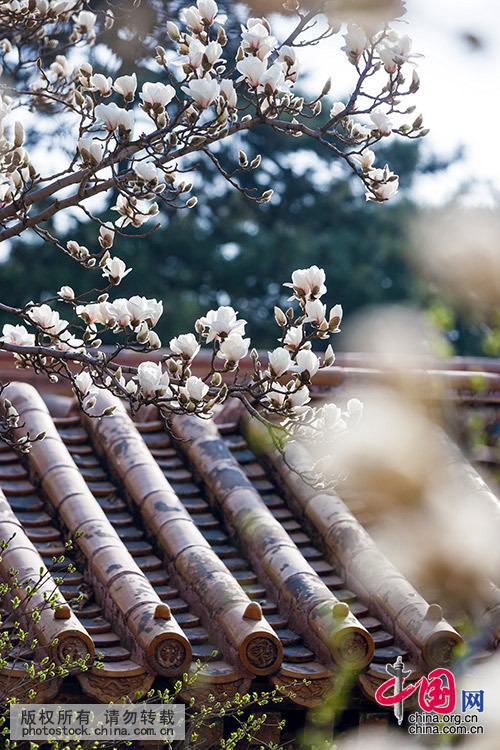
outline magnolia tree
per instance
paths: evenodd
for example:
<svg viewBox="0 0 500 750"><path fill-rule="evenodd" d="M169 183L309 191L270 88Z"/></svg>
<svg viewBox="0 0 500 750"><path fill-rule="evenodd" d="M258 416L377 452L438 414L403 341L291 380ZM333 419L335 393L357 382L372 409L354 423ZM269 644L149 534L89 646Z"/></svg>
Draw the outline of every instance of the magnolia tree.
<svg viewBox="0 0 500 750"><path fill-rule="evenodd" d="M289 438L338 436L360 406L352 400L344 413L330 405L320 410L309 407L309 385L318 369L332 365L335 356L330 344L321 358L312 350L312 342L322 342L338 331L343 312L339 304L327 311L324 271L316 266L295 271L290 282L292 307L285 311L275 307L280 343L262 364L235 310L225 305L194 322L194 331L175 336L160 363L149 361L147 353L162 346L154 329L162 312L162 302L136 295L128 299L117 296L114 289L131 270L113 252L114 237L155 222L162 206L192 210L197 203L189 173L197 168L192 155L210 159L222 176L250 200L264 204L272 198L272 189L259 195L238 183L242 173L260 168L260 155L250 160L244 152L244 133L257 126L267 126L287 136L314 139L358 176L370 201L385 202L398 192L398 178L387 165L376 166L374 145L394 134L414 139L425 135L421 117L409 117L415 108L402 103L419 88L409 37L392 28L399 18L380 18L378 27L358 25L335 16L331 1L301 8L296 0L287 0L284 7L294 24L286 39L279 42L266 18L248 18L233 45L224 28L230 26L214 0L201 0L184 10L182 25L167 21L168 50L158 45L147 66L152 78L139 88L135 71L114 79L89 64L89 48L114 22L112 7L76 0L2 0L0 7L0 60L4 70L0 82L0 239L5 241L32 232L71 259L89 274L90 291L77 296L69 286L62 286L55 298L15 307L0 303L0 309L13 317L3 328L0 348L12 353L19 368L32 368L52 379L69 379L83 409L95 415L96 394L103 388L128 401L133 412L142 405L156 404L165 420L172 414L188 413L206 417L229 397L236 397L262 421L280 425L272 436L281 450ZM346 101L329 102L330 80L311 102L294 92L301 73L300 48L336 34L353 71L352 93ZM29 156L21 114L26 110L64 116L74 144L65 162ZM55 235L53 218L80 210L96 225L96 243L90 250L75 239L63 244ZM19 424L15 409L5 400L0 425L4 440L16 443L11 429ZM217 143L232 138L240 149L237 161L228 168L217 158ZM192 375L191 366L203 346L212 353L204 378ZM94 209L97 196L119 214L113 224L102 220ZM137 368L116 362L123 350L144 353L144 360ZM241 374L239 363L250 351L253 373ZM114 336L112 347L102 347L103 334ZM28 451L33 436L25 436L21 447Z"/></svg>

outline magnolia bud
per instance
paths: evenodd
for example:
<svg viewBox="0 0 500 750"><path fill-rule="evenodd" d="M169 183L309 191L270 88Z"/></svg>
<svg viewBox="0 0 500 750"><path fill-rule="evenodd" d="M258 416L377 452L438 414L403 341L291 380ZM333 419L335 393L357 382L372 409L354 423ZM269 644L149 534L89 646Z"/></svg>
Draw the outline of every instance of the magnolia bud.
<svg viewBox="0 0 500 750"><path fill-rule="evenodd" d="M171 21L167 21L167 32L169 36L172 41L177 42L180 40L180 32L176 24ZM157 53L158 55L158 50L163 48L157 48Z"/></svg>
<svg viewBox="0 0 500 750"><path fill-rule="evenodd" d="M215 387L217 387L221 385L222 381L222 377L220 373L219 372L215 372L212 377L211 381L211 385Z"/></svg>
<svg viewBox="0 0 500 750"><path fill-rule="evenodd" d="M328 79L324 86L322 90L321 97L326 96L329 92L331 88L331 78L328 78Z"/></svg>
<svg viewBox="0 0 500 750"><path fill-rule="evenodd" d="M274 313L276 321L280 326L284 326L286 323L286 317L282 310L278 306L274 306Z"/></svg>
<svg viewBox="0 0 500 750"><path fill-rule="evenodd" d="M24 139L24 129L22 125L19 121L16 121L14 127L14 146L17 147L22 146Z"/></svg>
<svg viewBox="0 0 500 750"><path fill-rule="evenodd" d="M332 346L329 344L327 348L325 353L324 364L325 367L329 367L334 364L335 358L335 354L334 354Z"/></svg>

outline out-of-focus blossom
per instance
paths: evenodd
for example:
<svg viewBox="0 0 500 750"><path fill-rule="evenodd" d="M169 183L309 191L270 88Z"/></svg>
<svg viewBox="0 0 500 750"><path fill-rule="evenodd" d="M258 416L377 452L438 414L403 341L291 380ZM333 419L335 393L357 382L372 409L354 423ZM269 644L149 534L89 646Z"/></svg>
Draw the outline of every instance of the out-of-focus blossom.
<svg viewBox="0 0 500 750"><path fill-rule="evenodd" d="M92 11L82 10L74 19L79 28L82 33L87 33L92 30L96 22L97 16Z"/></svg>

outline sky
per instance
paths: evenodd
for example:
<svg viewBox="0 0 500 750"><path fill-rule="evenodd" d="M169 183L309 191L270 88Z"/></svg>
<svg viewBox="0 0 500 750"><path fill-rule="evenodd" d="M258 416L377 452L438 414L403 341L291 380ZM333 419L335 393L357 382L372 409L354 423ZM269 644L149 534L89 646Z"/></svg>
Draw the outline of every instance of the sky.
<svg viewBox="0 0 500 750"><path fill-rule="evenodd" d="M443 175L421 178L415 189L415 197L424 204L440 204L450 198L459 186L464 185L468 193L466 201L470 204L492 206L500 194L500 170L495 144L495 131L500 121L500 48L498 37L500 30L500 3L496 0L407 0L406 24L398 24L399 34L409 34L413 41L413 50L425 56L417 61L422 86L413 101L424 117L424 125L431 130L425 141L425 151L443 158L451 157L462 147L464 157ZM339 36L320 46L301 50L301 57L316 89L331 74L333 81L333 91L345 95L352 77L352 70L343 55L339 55ZM471 34L480 46L475 46L466 36Z"/></svg>

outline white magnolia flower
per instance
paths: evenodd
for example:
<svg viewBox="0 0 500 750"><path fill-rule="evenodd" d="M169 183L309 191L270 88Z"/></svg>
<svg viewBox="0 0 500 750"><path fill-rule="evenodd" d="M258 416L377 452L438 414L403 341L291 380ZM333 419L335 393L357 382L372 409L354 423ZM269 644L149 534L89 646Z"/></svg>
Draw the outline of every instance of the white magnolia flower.
<svg viewBox="0 0 500 750"><path fill-rule="evenodd" d="M307 373L311 379L315 375L319 368L320 363L318 358L311 350L302 350L297 353L294 366L292 364L291 370L303 373Z"/></svg>
<svg viewBox="0 0 500 750"><path fill-rule="evenodd" d="M200 349L200 346L194 334L190 333L186 334L183 334L170 340L169 347L173 353L181 356L185 361L191 361L198 353Z"/></svg>
<svg viewBox="0 0 500 750"><path fill-rule="evenodd" d="M117 199L117 203L110 209L118 212L121 216L115 221L115 225L123 228L131 224L135 227L139 227L151 218L150 206L146 203L120 193Z"/></svg>
<svg viewBox="0 0 500 750"><path fill-rule="evenodd" d="M127 269L124 261L117 257L109 257L102 269L102 276L109 279L110 283L116 285L120 283L123 278L131 272L131 268Z"/></svg>
<svg viewBox="0 0 500 750"><path fill-rule="evenodd" d="M407 35L399 36L393 33L377 48L380 57L384 63L384 67L387 72L391 74L395 73L398 68L406 62L409 62L411 58L422 56L417 53L410 54L412 43L411 39ZM388 44L389 41L396 42L392 45Z"/></svg>
<svg viewBox="0 0 500 750"><path fill-rule="evenodd" d="M222 55L222 47L217 41L211 41L205 48L205 55L209 63L213 65L218 61L219 61Z"/></svg>
<svg viewBox="0 0 500 750"><path fill-rule="evenodd" d="M373 188L377 196L382 200L388 200L392 198L398 192L399 186L399 179L397 178L389 182L380 183ZM366 193L366 200L373 200L373 196Z"/></svg>
<svg viewBox="0 0 500 750"><path fill-rule="evenodd" d="M379 110L375 110L370 116L374 126L382 135L387 136L391 134L392 130L392 124L390 120L387 115L383 112Z"/></svg>
<svg viewBox="0 0 500 750"><path fill-rule="evenodd" d="M399 187L399 179L394 173L390 171L388 165L385 165L384 169L376 169L372 170L367 174L372 182L372 191L368 190L365 194L367 200L376 200L372 193L373 191L380 200L388 200L394 196L397 192Z"/></svg>
<svg viewBox="0 0 500 750"><path fill-rule="evenodd" d="M314 299L322 296L326 291L325 281L326 277L325 271L314 265L307 269L298 269L292 273L292 283L286 283L283 285L294 289L295 295L298 299Z"/></svg>
<svg viewBox="0 0 500 750"><path fill-rule="evenodd" d="M250 343L250 338L243 339L241 335L233 332L225 339L221 343L218 351L217 356L231 363L238 363L242 359L247 356Z"/></svg>
<svg viewBox="0 0 500 750"><path fill-rule="evenodd" d="M182 90L191 98L203 109L207 109L215 100L219 93L219 85L216 80L209 77L191 80L187 86L183 86Z"/></svg>
<svg viewBox="0 0 500 750"><path fill-rule="evenodd" d="M344 49L345 50L352 53L358 58L369 46L369 42L365 31L360 27L355 24L351 23L347 27L347 32L344 36L343 34L346 45Z"/></svg>
<svg viewBox="0 0 500 750"><path fill-rule="evenodd" d="M324 321L326 316L326 305L322 303L319 299L315 299L307 302L306 301L305 310L307 317L308 322L314 322L317 326L321 325Z"/></svg>
<svg viewBox="0 0 500 750"><path fill-rule="evenodd" d="M58 296L65 300L73 300L75 297L75 293L71 286L63 285L58 292Z"/></svg>
<svg viewBox="0 0 500 750"><path fill-rule="evenodd" d="M247 26L242 26L242 48L244 52L250 55L255 56L261 60L265 60L274 49L276 45L277 41L275 37L271 35L268 27L262 19L249 18L247 22Z"/></svg>
<svg viewBox="0 0 500 750"><path fill-rule="evenodd" d="M329 318L329 324L333 324L334 320L336 323L336 328L332 331L335 333L339 331L339 327L342 320L343 314L343 309L340 304L336 304L330 311Z"/></svg>
<svg viewBox="0 0 500 750"><path fill-rule="evenodd" d="M187 380L185 386L179 387L179 393L189 400L195 403L201 402L209 390L209 386L204 383L199 377L191 376Z"/></svg>
<svg viewBox="0 0 500 750"><path fill-rule="evenodd" d="M135 295L128 300L128 308L133 326L137 325L143 321L147 322L150 327L154 327L157 323L163 311L163 304L155 299L149 299L136 295Z"/></svg>
<svg viewBox="0 0 500 750"><path fill-rule="evenodd" d="M396 57L392 49L388 46L380 45L377 50L379 55L381 59L384 64L384 69L390 74L394 74L398 68L400 61Z"/></svg>
<svg viewBox="0 0 500 750"><path fill-rule="evenodd" d="M168 372L162 372L162 367L160 363L146 361L141 363L138 368L137 379L138 385L142 393L147 397L171 395L169 384L169 377Z"/></svg>
<svg viewBox="0 0 500 750"><path fill-rule="evenodd" d="M112 86L112 78L99 73L97 74L93 74L90 78L91 90L95 90L99 91L102 96L105 97L109 96L111 94Z"/></svg>
<svg viewBox="0 0 500 750"><path fill-rule="evenodd" d="M112 131L121 126L126 131L132 131L134 124L134 113L118 107L114 102L110 104L100 104L95 107L95 115L104 122L108 130Z"/></svg>
<svg viewBox="0 0 500 750"><path fill-rule="evenodd" d="M201 66L203 57L205 53L205 46L200 40L196 38L192 38L189 43L189 51L187 57L188 62L190 66L196 70Z"/></svg>
<svg viewBox="0 0 500 750"><path fill-rule="evenodd" d="M304 411L304 407L310 400L309 390L305 385L296 390L292 385L283 385L279 383L273 383L272 387L265 396L266 400L272 407L280 409L284 408L295 411L298 414Z"/></svg>
<svg viewBox="0 0 500 750"><path fill-rule="evenodd" d="M110 315L115 321L115 325L119 328L126 328L131 322L131 313L128 300L124 298L120 298L109 304L108 308Z"/></svg>
<svg viewBox="0 0 500 750"><path fill-rule="evenodd" d="M263 61L256 57L252 57L248 56L241 60L237 64L237 69L244 77L249 84L254 88L260 85L263 78L267 70L267 64Z"/></svg>
<svg viewBox="0 0 500 750"><path fill-rule="evenodd" d="M285 337L284 342L287 346L297 349L301 345L303 337L303 330L302 326L294 327L290 328ZM305 348L310 348L312 342L307 342L304 345Z"/></svg>
<svg viewBox="0 0 500 750"><path fill-rule="evenodd" d="M91 375L87 371L83 371L76 376L75 375L74 382L75 388L80 392L83 397L86 397L98 391L94 384Z"/></svg>
<svg viewBox="0 0 500 750"><path fill-rule="evenodd" d="M355 161L361 166L364 171L370 170L373 165L375 158L375 153L369 149L365 149L361 154L355 154L351 157Z"/></svg>
<svg viewBox="0 0 500 750"><path fill-rule="evenodd" d="M291 364L291 359L289 351L282 347L278 347L273 351L268 353L268 362L270 370L272 376L281 377L289 368Z"/></svg>
<svg viewBox="0 0 500 750"><path fill-rule="evenodd" d="M217 3L213 0L197 0L197 4L198 10L203 20L207 22L208 24L212 24L215 19L217 15L218 9Z"/></svg>
<svg viewBox="0 0 500 750"><path fill-rule="evenodd" d="M62 351L76 351L74 350L84 351L85 349L83 340L74 337L67 329L60 334L58 338L54 343L54 349Z"/></svg>
<svg viewBox="0 0 500 750"><path fill-rule="evenodd" d="M94 139L88 138L80 138L77 143L78 150L84 162L88 162L94 165L99 164L102 160L104 148L102 143Z"/></svg>
<svg viewBox="0 0 500 750"><path fill-rule="evenodd" d="M330 110L330 117L333 118L345 110L346 106L343 102L338 101L333 104Z"/></svg>
<svg viewBox="0 0 500 750"><path fill-rule="evenodd" d="M203 19L199 9L193 6L189 6L191 7L184 9L184 20L189 29L195 32L199 32L203 31L204 27Z"/></svg>
<svg viewBox="0 0 500 750"><path fill-rule="evenodd" d="M61 319L58 312L53 310L48 304L41 304L43 305L32 307L28 312L29 318L38 326L51 335L57 335L67 326L67 322L65 320Z"/></svg>
<svg viewBox="0 0 500 750"><path fill-rule="evenodd" d="M76 314L83 319L88 326L95 331L95 324L107 325L108 321L111 316L110 307L106 302L101 303L92 303L85 305L76 306Z"/></svg>
<svg viewBox="0 0 500 750"><path fill-rule="evenodd" d="M150 161L140 161L138 162L134 162L133 166L133 170L138 177L142 180L147 183L158 183L158 175L157 170L154 164Z"/></svg>
<svg viewBox="0 0 500 750"><path fill-rule="evenodd" d="M310 401L310 395L309 390L306 386L302 386L296 391L290 393L289 398L291 405L296 412L303 411L302 407Z"/></svg>
<svg viewBox="0 0 500 750"><path fill-rule="evenodd" d="M89 11L82 10L74 19L82 33L85 33L91 30L94 26L97 18L96 14Z"/></svg>
<svg viewBox="0 0 500 750"><path fill-rule="evenodd" d="M233 81L230 79L223 79L220 84L220 93L226 100L229 108L232 109L236 108L237 104L237 94L235 90Z"/></svg>
<svg viewBox="0 0 500 750"><path fill-rule="evenodd" d="M1 339L3 342L19 346L35 346L35 336L33 333L29 333L24 325L20 325L4 324L2 331L3 334Z"/></svg>
<svg viewBox="0 0 500 750"><path fill-rule="evenodd" d="M209 329L206 337L207 343L224 338L233 332L244 336L246 321L237 319L237 314L233 308L229 306L221 306L216 310L210 310L207 314L196 322Z"/></svg>
<svg viewBox="0 0 500 750"><path fill-rule="evenodd" d="M117 78L113 85L113 89L124 97L125 101L130 102L134 99L135 93L137 86L137 78L135 72L131 75L124 75Z"/></svg>
<svg viewBox="0 0 500 750"><path fill-rule="evenodd" d="M267 93L268 86L274 94L281 92L287 92L291 88L285 79L285 74L282 66L277 63L273 63L268 69L260 78L260 83L261 89ZM251 58L246 58L247 60L251 60Z"/></svg>
<svg viewBox="0 0 500 750"><path fill-rule="evenodd" d="M280 49L277 61L285 68L286 79L294 83L297 81L302 66L297 57L295 49L287 45L283 45Z"/></svg>
<svg viewBox="0 0 500 750"><path fill-rule="evenodd" d="M141 92L140 97L144 103L155 105L159 105L164 107L168 105L175 95L175 90L173 86L164 84L160 82L156 83L146 82L143 86Z"/></svg>

